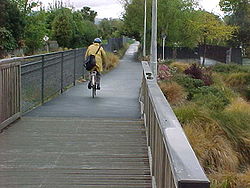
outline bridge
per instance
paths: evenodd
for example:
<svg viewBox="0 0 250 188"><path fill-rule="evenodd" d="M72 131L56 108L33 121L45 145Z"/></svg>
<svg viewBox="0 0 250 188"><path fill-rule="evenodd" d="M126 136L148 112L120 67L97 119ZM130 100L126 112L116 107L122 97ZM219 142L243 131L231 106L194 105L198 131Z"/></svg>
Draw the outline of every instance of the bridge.
<svg viewBox="0 0 250 188"><path fill-rule="evenodd" d="M32 61L22 58L13 59L0 61L0 127L2 131L0 135L0 187L21 188L36 187L53 188L57 187L112 188L149 188L153 187L162 188L207 188L210 184L191 147L183 131L179 122L157 84L150 68L147 62L138 62L134 59L138 49L138 43L134 43L129 48L117 68L102 77L101 86L101 91L97 93L97 97L92 99L86 83L75 83L81 75L77 66L82 60L81 51L70 51L74 58L68 58L71 63L71 69L74 74L67 73L63 75L64 66L67 62L67 54L54 54L50 59L46 56L32 57ZM29 95L21 90L20 81L28 87L35 83L40 83L29 89L37 93L41 106L33 108L37 101L29 102L22 101L24 96ZM61 81L54 83L49 67L54 67L60 73ZM58 86L61 94L46 102L49 98L47 93ZM72 82L70 90L65 89L66 82ZM58 64L49 64L48 62L54 62L59 59ZM46 88L46 84L51 84L52 88ZM40 77L32 75L35 71ZM33 63L33 68L26 68ZM27 112L20 116L23 110Z"/></svg>

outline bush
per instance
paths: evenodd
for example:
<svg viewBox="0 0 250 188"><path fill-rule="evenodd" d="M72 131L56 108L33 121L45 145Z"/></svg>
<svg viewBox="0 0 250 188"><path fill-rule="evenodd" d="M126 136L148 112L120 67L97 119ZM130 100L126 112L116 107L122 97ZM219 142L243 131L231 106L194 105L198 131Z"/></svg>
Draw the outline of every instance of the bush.
<svg viewBox="0 0 250 188"><path fill-rule="evenodd" d="M210 104L212 109L217 109L217 106L220 110L220 107L224 107L231 102L227 99L223 92L220 90L214 87L208 86L203 86L198 88L197 88L193 90L189 93L189 99L196 101L200 100L202 103L199 104L209 105L207 106L208 108ZM219 104L216 104L216 102L219 102ZM213 101L214 100L216 101Z"/></svg>
<svg viewBox="0 0 250 188"><path fill-rule="evenodd" d="M247 85L248 83L250 86L250 73L245 73L242 72L238 73L233 73L227 76L227 78L225 80L226 84L230 86L230 87L241 88Z"/></svg>
<svg viewBox="0 0 250 188"><path fill-rule="evenodd" d="M220 123L220 125L233 145L235 150L241 154L241 163L244 164L249 164L250 160L249 155L250 157L250 123L249 125L250 119L250 115L244 112L236 110L228 110L221 112L213 113L213 117Z"/></svg>
<svg viewBox="0 0 250 188"><path fill-rule="evenodd" d="M212 70L216 72L225 73L229 73L244 72L250 72L250 68L246 66L243 66L235 64L217 64L213 66L212 65Z"/></svg>
<svg viewBox="0 0 250 188"><path fill-rule="evenodd" d="M223 110L228 103L229 105L229 101L224 98L222 98L211 93L206 94L208 95L204 95L201 93L194 95L192 100L197 104L199 105L203 105L203 106L208 108L208 109L217 111L219 110Z"/></svg>
<svg viewBox="0 0 250 188"><path fill-rule="evenodd" d="M199 79L195 79L185 75L181 74L176 74L173 79L179 84L186 88L188 91L192 89L198 88L204 86L204 82L203 81Z"/></svg>
<svg viewBox="0 0 250 188"><path fill-rule="evenodd" d="M196 64L192 64L189 68L184 71L185 74L190 76L195 79L198 79L203 80L204 84L208 86L212 84L213 83L211 75L212 74L210 70L208 68L200 67Z"/></svg>
<svg viewBox="0 0 250 188"><path fill-rule="evenodd" d="M182 124L185 132L200 162L206 171L207 173L217 171L221 171L224 169L230 170L232 171L237 169L239 163L238 157L231 144L227 139L223 131L217 122L211 118L209 112L205 109L201 108L191 102L189 105L178 107L174 110L179 120Z"/></svg>
<svg viewBox="0 0 250 188"><path fill-rule="evenodd" d="M168 80L172 78L173 77L173 73L176 71L174 70L168 66L164 64L160 64L158 67L158 80Z"/></svg>
<svg viewBox="0 0 250 188"><path fill-rule="evenodd" d="M183 72L190 67L190 64L186 63L178 62L174 62L170 64L170 67L175 67L177 70L177 72L182 73Z"/></svg>
<svg viewBox="0 0 250 188"><path fill-rule="evenodd" d="M220 173L214 173L209 175L209 179L211 180L211 188L249 188L250 182L250 169L249 169L244 173L238 173L225 171Z"/></svg>
<svg viewBox="0 0 250 188"><path fill-rule="evenodd" d="M218 73L213 73L213 78L214 82L213 86L215 87L224 93L225 97L231 101L233 100L239 96L239 94L237 93L225 84L223 80L224 80L224 76Z"/></svg>
<svg viewBox="0 0 250 188"><path fill-rule="evenodd" d="M109 71L117 66L119 62L119 58L118 56L113 54L114 53L107 52L106 55L107 53L107 58L105 68L104 66L104 71Z"/></svg>
<svg viewBox="0 0 250 188"><path fill-rule="evenodd" d="M186 94L184 88L175 82L160 82L159 85L162 91L166 97L169 103L173 105L177 105L183 103L186 99Z"/></svg>

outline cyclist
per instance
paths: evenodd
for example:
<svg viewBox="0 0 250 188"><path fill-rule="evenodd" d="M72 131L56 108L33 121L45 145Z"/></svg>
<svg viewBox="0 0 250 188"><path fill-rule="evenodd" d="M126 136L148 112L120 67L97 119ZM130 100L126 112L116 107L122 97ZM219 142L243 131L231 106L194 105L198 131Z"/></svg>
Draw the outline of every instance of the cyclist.
<svg viewBox="0 0 250 188"><path fill-rule="evenodd" d="M103 48L101 45L102 42L100 38L95 38L92 44L88 47L85 55L85 59L90 55L95 55L96 62L96 66L89 72L94 71L98 72L97 73L96 77L97 89L100 90L100 81L101 73L103 70L103 66L105 65L106 61L106 54ZM89 82L88 87L88 89L91 89L91 82Z"/></svg>

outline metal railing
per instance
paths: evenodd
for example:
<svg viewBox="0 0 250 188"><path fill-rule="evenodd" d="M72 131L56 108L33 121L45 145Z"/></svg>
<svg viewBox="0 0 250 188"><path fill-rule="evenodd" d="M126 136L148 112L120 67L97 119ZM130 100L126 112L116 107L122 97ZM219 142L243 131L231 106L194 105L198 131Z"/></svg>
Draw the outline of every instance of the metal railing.
<svg viewBox="0 0 250 188"><path fill-rule="evenodd" d="M43 103L51 98L56 95L61 93L69 87L75 85L77 80L84 75L83 60L86 48L81 49L76 49L72 50L53 53L25 57L21 59L21 67L22 89L22 112L25 112Z"/></svg>
<svg viewBox="0 0 250 188"><path fill-rule="evenodd" d="M20 117L21 96L20 94L21 86L20 81L21 83L20 74L20 62L17 62L13 63L8 61L4 62L0 62L0 130L2 129Z"/></svg>
<svg viewBox="0 0 250 188"><path fill-rule="evenodd" d="M144 119L147 135L147 139L151 161L151 170L152 176L157 188L206 188L210 187L210 183L198 161L189 143L179 122L166 99L165 98L158 85L155 78L152 77L152 72L147 62L142 62L143 70L143 78L140 99L142 110L142 115Z"/></svg>
<svg viewBox="0 0 250 188"><path fill-rule="evenodd" d="M6 64L7 61L11 66L18 63L21 68L21 94L22 98L21 102L21 112L26 112L41 104L50 99L54 96L61 93L69 87L75 85L77 80L81 78L84 74L83 59L86 49L82 48L83 49L77 49L52 53L31 56L14 58L1 60L0 61L1 64ZM7 91L4 87L3 92L10 92L9 90ZM5 100L5 97L2 98Z"/></svg>

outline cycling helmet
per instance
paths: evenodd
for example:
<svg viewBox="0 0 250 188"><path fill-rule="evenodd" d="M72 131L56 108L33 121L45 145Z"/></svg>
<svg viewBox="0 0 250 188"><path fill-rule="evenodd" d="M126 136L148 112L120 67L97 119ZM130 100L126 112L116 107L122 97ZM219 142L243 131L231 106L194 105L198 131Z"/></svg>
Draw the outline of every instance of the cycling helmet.
<svg viewBox="0 0 250 188"><path fill-rule="evenodd" d="M102 42L100 38L95 38L94 41L94 43L101 43Z"/></svg>

